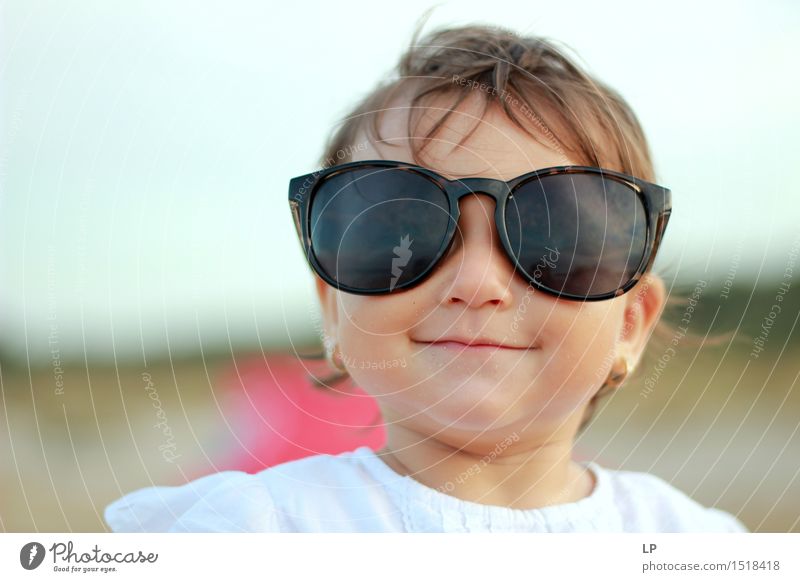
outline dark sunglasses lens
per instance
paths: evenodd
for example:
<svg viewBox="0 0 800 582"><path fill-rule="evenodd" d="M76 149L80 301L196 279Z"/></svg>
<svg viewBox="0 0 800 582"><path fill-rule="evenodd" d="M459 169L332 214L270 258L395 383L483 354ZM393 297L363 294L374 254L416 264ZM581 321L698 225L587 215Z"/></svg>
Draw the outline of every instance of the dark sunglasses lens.
<svg viewBox="0 0 800 582"><path fill-rule="evenodd" d="M435 183L419 173L400 169L374 166L354 169L336 174L325 180L313 195L310 212L311 240L314 254L325 273L340 285L363 291L389 291L416 278L429 268L442 248L449 221L448 197Z"/></svg>
<svg viewBox="0 0 800 582"><path fill-rule="evenodd" d="M646 248L646 214L642 201L636 192L622 182L596 174L554 174L527 182L516 189L506 207L506 225L512 249L527 275L550 289L578 296L589 297L612 293L629 282L639 267Z"/></svg>

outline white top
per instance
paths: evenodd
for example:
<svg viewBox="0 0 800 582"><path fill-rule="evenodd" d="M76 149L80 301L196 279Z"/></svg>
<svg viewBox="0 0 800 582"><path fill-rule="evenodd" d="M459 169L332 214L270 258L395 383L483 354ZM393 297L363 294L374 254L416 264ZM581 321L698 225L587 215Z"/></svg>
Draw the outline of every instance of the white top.
<svg viewBox="0 0 800 582"><path fill-rule="evenodd" d="M139 489L116 500L104 509L105 520L114 532L649 532L748 532L745 526L733 516L719 509L704 507L660 478L646 473L608 470L589 460L582 465L594 473L596 480L592 494L578 501L532 509L517 509L465 501L424 485L411 477L398 474L367 446L337 455L317 455L285 463L251 474L239 471L226 471L206 476L180 486L159 486Z"/></svg>

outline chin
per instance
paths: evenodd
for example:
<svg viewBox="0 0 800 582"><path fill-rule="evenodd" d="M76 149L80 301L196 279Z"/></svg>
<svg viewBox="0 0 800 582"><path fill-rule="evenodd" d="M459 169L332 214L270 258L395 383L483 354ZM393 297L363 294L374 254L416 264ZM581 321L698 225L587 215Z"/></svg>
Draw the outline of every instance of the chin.
<svg viewBox="0 0 800 582"><path fill-rule="evenodd" d="M426 403L419 408L419 412L433 420L441 427L451 427L472 432L495 429L499 426L506 425L520 417L519 410L530 397L524 393L526 389L499 382L495 379L473 378L467 381L450 383L428 382L417 386L418 394L425 394L417 401Z"/></svg>
<svg viewBox="0 0 800 582"><path fill-rule="evenodd" d="M458 399L457 401L446 400L425 410L425 415L443 429L457 433L480 434L487 431L492 432L502 429L520 420L520 416L516 414L514 405L506 407L498 406L496 402L487 401L478 403L474 401Z"/></svg>

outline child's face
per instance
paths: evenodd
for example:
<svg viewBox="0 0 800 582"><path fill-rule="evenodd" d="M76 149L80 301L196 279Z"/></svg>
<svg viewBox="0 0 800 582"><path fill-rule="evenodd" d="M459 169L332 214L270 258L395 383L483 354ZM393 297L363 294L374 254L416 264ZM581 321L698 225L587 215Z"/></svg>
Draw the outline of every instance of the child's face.
<svg viewBox="0 0 800 582"><path fill-rule="evenodd" d="M493 199L477 194L461 199L459 230L449 252L428 280L408 290L385 296L361 296L340 292L317 278L317 287L329 336L338 343L353 381L377 399L387 422L399 422L431 435L438 431L456 441L482 432L488 439L495 430L507 434L527 425L550 435L566 426L576 429L586 403L604 381L615 358L624 357L635 363L663 302L663 285L658 278L646 278L648 291L636 301L638 287L616 299L584 303L557 298L532 289L523 278L516 274L497 237ZM467 142L454 148L481 113L476 106L467 115L452 113L443 131L425 147L424 164L450 179L477 176L506 180L542 167L577 163L537 142L492 108ZM413 162L405 132L406 119L401 110L386 112L380 131L387 142L356 150L353 160L386 159ZM480 338L501 342L506 348L469 347L459 344L427 344L447 338ZM440 113L432 110L419 127L421 136Z"/></svg>

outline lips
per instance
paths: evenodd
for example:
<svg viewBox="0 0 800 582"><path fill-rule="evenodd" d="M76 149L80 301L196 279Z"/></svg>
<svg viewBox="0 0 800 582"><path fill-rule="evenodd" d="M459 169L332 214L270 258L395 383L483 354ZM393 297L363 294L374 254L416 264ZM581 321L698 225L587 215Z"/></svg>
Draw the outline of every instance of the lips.
<svg viewBox="0 0 800 582"><path fill-rule="evenodd" d="M511 345L487 339L472 339L450 338L442 338L433 341L413 340L419 343L446 348L462 350L471 350L475 349L480 350L525 350L530 349L527 347Z"/></svg>

